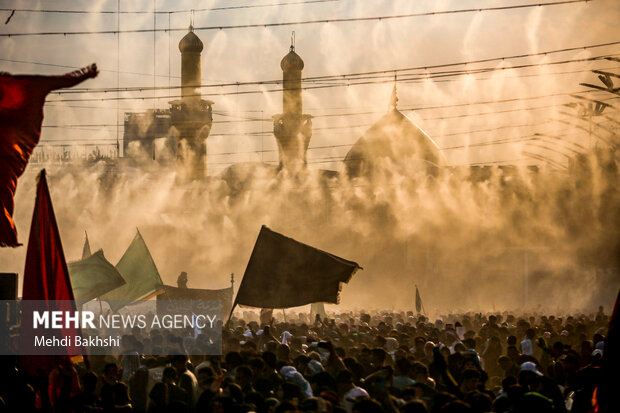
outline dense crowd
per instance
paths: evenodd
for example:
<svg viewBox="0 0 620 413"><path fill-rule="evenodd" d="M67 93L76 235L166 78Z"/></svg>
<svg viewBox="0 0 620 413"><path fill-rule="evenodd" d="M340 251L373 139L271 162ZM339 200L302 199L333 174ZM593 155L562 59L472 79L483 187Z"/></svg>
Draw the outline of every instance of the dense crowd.
<svg viewBox="0 0 620 413"><path fill-rule="evenodd" d="M223 356L195 355L208 346L206 335L190 332L182 338L135 329L123 338L124 352L120 357L91 354L89 370L81 363L62 363L51 372L42 372L36 377L23 375L18 368L18 358L3 357L3 384L0 388L1 404L4 411L105 412L349 412L559 412L595 412L595 388L601 379L601 366L609 319L601 307L596 314L561 316L534 314L463 314L442 316L435 320L408 312L342 313L313 319L305 314L289 315L286 320L260 321L257 314L246 312L242 318L233 318L223 331ZM171 354L182 348L187 355L147 356L143 354Z"/></svg>

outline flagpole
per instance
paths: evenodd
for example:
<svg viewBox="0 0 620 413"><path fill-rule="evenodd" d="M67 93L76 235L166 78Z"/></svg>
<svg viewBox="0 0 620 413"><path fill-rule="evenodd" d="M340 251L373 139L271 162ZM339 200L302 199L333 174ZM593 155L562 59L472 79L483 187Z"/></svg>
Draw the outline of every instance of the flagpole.
<svg viewBox="0 0 620 413"><path fill-rule="evenodd" d="M234 302L229 315L226 323L226 325L227 327L229 323L235 308L237 304L236 301Z"/></svg>
<svg viewBox="0 0 620 413"><path fill-rule="evenodd" d="M230 313L227 320L225 325L228 326L233 313L235 308L237 304L237 297L235 296L234 287L234 273L231 273L231 285L232 293L234 298Z"/></svg>
<svg viewBox="0 0 620 413"><path fill-rule="evenodd" d="M423 300L421 298L421 293L420 295L420 302L423 313L423 314L427 315L426 311L424 307ZM419 290L417 284L415 284L415 287L418 294L419 294Z"/></svg>
<svg viewBox="0 0 620 413"><path fill-rule="evenodd" d="M417 285L418 284L414 284L416 291L416 295L415 299L416 303L416 312L417 310L418 312L417 307L418 297L419 299L420 306L422 310L422 313L426 315L427 314L423 304L423 300L421 298L421 294L419 293L419 289Z"/></svg>

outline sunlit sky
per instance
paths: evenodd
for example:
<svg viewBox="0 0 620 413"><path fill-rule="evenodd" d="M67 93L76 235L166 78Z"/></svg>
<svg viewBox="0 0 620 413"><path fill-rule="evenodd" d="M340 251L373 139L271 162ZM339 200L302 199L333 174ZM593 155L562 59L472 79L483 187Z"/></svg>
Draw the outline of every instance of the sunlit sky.
<svg viewBox="0 0 620 413"><path fill-rule="evenodd" d="M291 32L295 30L296 50L305 62L303 77L389 70L542 52L619 41L620 2L613 0L595 0L590 2L540 7L379 20L216 30L196 30L205 46L202 56L203 84L281 79L280 60L289 50ZM568 93L586 89L579 82L599 82L589 69L618 67L620 62L596 61L541 66L419 81L398 82L399 108L436 140L451 164L504 161L529 163L520 145L498 145L451 148L501 138L517 138L537 132L559 133L567 126L552 119L562 118L553 105L572 101L567 95L513 102L416 110L407 109ZM190 22L189 10L248 5L267 6L224 10L196 11L193 16L195 27L383 16L534 3L527 1L448 1L388 1L348 0L313 2L286 1L125 1L120 1L120 11L145 11L137 14L75 14L16 12L8 24L0 25L0 33L117 30L149 29L186 28ZM62 73L69 68L9 61L34 62L78 68L95 61L101 70L100 76L79 86L90 88L142 87L179 85L180 65L179 41L186 31L133 33L113 34L92 34L57 36L0 37L0 70L16 73ZM203 92L213 93L215 120L208 143L209 174L215 174L234 161L277 160L276 144L272 134L271 116L281 112L281 92L220 95L238 91L277 88L253 85L209 88ZM393 84L389 75L369 84L319 89L304 90L304 112L314 115L364 113L340 117L317 117L310 146L335 146L309 151L308 158L312 167L340 169L339 160L370 125L386 111ZM167 107L169 99L123 99L118 102L104 99L117 95L113 93L49 95L42 141L114 143L117 135L116 121L122 124L124 112ZM432 71L506 67L562 61L620 53L618 45L440 69ZM117 1L70 1L1 1L2 8L109 11L117 11ZM154 91L120 93L122 98L153 97ZM216 123L220 121L243 120L249 117L266 121ZM174 95L179 89L155 91L160 96ZM67 99L100 99L95 101L57 102ZM153 8L159 11L181 11L157 14L154 23ZM241 152L233 155L216 155L221 152ZM555 152L544 155L557 159ZM273 3L299 3L277 6ZM3 21L10 15L2 11Z"/></svg>
<svg viewBox="0 0 620 413"><path fill-rule="evenodd" d="M531 4L540 0L377 0L275 0L245 1L101 0L23 1L0 0L1 24L8 19L12 9L79 10L91 13L45 13L18 11L0 29L0 72L58 74L96 62L101 70L99 77L82 83L78 88L165 88L130 92L50 94L46 106L41 146L62 143L78 145L92 143L113 145L123 133L123 113L166 108L179 89L164 89L180 86L180 53L177 45L188 29L192 8L196 33L203 40L202 76L205 98L214 101L214 122L208 142L208 174L215 175L234 162L278 161L271 116L282 112L282 94L274 84L240 86L235 83L281 79L280 60L288 53L293 30L297 52L305 62L304 77L384 71L358 86L349 77L332 83L304 83L312 89L303 90L304 112L315 116L308 158L310 168L341 170L346 151L387 111L394 83L394 70L421 68L397 73L398 108L434 139L452 166L477 163L548 164L561 169L575 144L585 147L596 143L589 135L587 120L574 118L575 110L562 105L579 101L571 93L612 103L617 116L618 95L590 91L579 83L601 84L592 68L620 73L620 61L588 58L620 55L620 1L600 0L549 6L357 21L265 26L275 23L376 17ZM310 217L291 200L300 194L284 189L276 200L267 190L250 191L247 199L230 203L227 191L187 191L176 186L172 172L157 180L148 174L127 174L109 193L99 179L101 164L83 171L79 165L68 175L50 173L55 208L68 260L80 257L85 229L95 250L101 246L112 263L119 259L139 226L167 284L173 283L180 269L205 276L195 279L194 287L215 288L228 285L230 272L242 273L259 227L265 223L290 236L360 263L366 268L343 293L348 306L369 299L383 304L409 301L403 282L414 285L406 265L383 250L395 238L386 223L394 222L404 238L426 239L429 245L441 245L456 263L453 277L437 283L436 297L445 297L444 284L460 294L459 282L467 281L499 239L505 245L538 243L540 233L564 248L565 233L550 225L543 212L530 211L518 201L508 209L490 194L478 204L465 185L448 186L440 197L420 195L413 187L400 191L397 184L359 197L347 183L334 189L334 219L321 228L308 224L323 204L322 196L310 191L299 198L312 206ZM31 164L18 183L15 218L21 242L26 243L34 200L35 176L42 166ZM22 271L26 248L0 250L3 271ZM17 33L114 31L146 30L140 33L19 36L4 36ZM513 239L517 231L510 212L524 209L529 225L522 241ZM552 144L540 145L528 138L537 133L562 137ZM505 278L483 278L479 282L497 285L488 292L507 291ZM596 117L592 121L608 129L618 128L618 120ZM571 254L559 255L558 269L574 267ZM345 206L350 194L355 203L365 201L358 216ZM256 24L260 27L205 30L201 28ZM431 66L484 60L488 62L437 68ZM375 242L372 233L386 231L386 239ZM520 59L503 57L542 53ZM586 47L614 42L619 44L591 48ZM590 233L576 240L590 242ZM181 30L152 32L152 28ZM419 79L432 72L433 79Z"/></svg>

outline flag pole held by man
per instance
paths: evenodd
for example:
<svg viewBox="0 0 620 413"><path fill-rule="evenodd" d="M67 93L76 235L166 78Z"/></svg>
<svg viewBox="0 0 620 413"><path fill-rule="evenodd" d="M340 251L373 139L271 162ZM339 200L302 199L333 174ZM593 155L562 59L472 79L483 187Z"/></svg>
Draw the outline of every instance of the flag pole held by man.
<svg viewBox="0 0 620 413"><path fill-rule="evenodd" d="M24 273L22 298L23 302L33 300L46 302L50 311L76 311L73 291L64 253L47 183L45 170L42 170L38 181L37 193L28 243ZM84 354L82 346L68 346L66 356L22 356L20 360L21 365L25 370L34 374L39 369L50 371L62 363L67 363L72 356L77 356ZM27 341L34 332L31 319L23 320L21 339ZM81 335L78 328L67 327L62 330L63 336L70 336Z"/></svg>
<svg viewBox="0 0 620 413"><path fill-rule="evenodd" d="M4 72L0 72L0 247L14 247L19 246L15 224L13 220L14 198L18 178L23 174L32 153L40 138L43 118L43 106L47 95L52 91L77 85L87 79L96 77L98 73L97 66L93 64L82 69L58 76L24 75L14 75Z"/></svg>
<svg viewBox="0 0 620 413"><path fill-rule="evenodd" d="M234 302L232 312L237 304L261 308L289 308L319 302L338 303L341 284L349 281L357 270L362 269L356 262L349 261L300 242L276 232L263 225L260 231Z"/></svg>

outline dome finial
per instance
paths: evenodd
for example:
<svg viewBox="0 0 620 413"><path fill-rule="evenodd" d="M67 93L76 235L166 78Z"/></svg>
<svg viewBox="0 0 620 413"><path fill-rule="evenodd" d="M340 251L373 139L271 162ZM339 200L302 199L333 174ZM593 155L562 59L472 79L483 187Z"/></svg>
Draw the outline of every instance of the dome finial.
<svg viewBox="0 0 620 413"><path fill-rule="evenodd" d="M195 53L200 53L203 49L203 44L199 37L194 33L194 29L193 25L190 25L188 33L183 37L179 43L179 49L182 53L186 52Z"/></svg>
<svg viewBox="0 0 620 413"><path fill-rule="evenodd" d="M194 12L193 8L190 12L190 20L189 31L192 32L193 32L194 26Z"/></svg>
<svg viewBox="0 0 620 413"><path fill-rule="evenodd" d="M280 65L283 71L296 70L302 70L304 66L304 62L300 57L295 51L295 32L293 31L291 35L291 45L288 53L281 61Z"/></svg>
<svg viewBox="0 0 620 413"><path fill-rule="evenodd" d="M397 104L398 100L397 93L397 75L395 72L394 79L394 83L391 97L389 107L394 110L397 110Z"/></svg>

